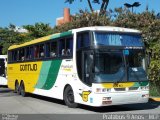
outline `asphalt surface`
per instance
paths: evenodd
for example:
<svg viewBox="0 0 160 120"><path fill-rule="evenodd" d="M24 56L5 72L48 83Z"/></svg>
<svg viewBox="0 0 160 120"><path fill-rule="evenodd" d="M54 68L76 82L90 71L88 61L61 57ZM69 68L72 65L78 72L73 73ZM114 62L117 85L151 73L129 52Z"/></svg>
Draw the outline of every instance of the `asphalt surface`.
<svg viewBox="0 0 160 120"><path fill-rule="evenodd" d="M27 97L23 97L19 95L18 95L8 88L0 87L0 114L33 114L54 114L58 115L63 114L71 115L75 114L82 115L82 114L87 115L92 115L115 114L160 114L160 102L152 102L154 101L144 104L140 104L124 105L112 106L104 107L100 107L96 108L87 106L81 105L77 108L69 108L65 105L63 101L51 98L39 96L37 95L28 95ZM92 118L93 120L93 116L88 118Z"/></svg>

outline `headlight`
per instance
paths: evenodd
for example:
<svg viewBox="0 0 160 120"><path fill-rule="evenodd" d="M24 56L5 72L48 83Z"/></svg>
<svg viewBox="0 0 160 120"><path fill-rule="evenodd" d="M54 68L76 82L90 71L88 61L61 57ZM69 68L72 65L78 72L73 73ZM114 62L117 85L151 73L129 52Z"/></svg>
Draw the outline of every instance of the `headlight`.
<svg viewBox="0 0 160 120"><path fill-rule="evenodd" d="M140 86L141 90L149 90L149 86L141 86L141 88Z"/></svg>

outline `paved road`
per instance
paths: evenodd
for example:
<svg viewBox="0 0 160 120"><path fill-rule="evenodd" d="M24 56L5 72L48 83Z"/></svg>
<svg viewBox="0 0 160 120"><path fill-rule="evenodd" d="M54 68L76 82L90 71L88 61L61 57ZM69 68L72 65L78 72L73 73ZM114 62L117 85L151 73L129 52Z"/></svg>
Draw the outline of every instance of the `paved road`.
<svg viewBox="0 0 160 120"><path fill-rule="evenodd" d="M69 108L65 105L63 101L49 98L34 95L30 95L27 97L22 97L18 95L12 91L7 88L0 88L0 114L5 114L3 113L12 114L96 114L109 114L107 113L114 114L122 114L126 113L139 114L160 114L160 103L156 102L150 102L146 104L125 105L115 106L103 107L99 108L95 108L81 105L80 107L75 109L73 108Z"/></svg>

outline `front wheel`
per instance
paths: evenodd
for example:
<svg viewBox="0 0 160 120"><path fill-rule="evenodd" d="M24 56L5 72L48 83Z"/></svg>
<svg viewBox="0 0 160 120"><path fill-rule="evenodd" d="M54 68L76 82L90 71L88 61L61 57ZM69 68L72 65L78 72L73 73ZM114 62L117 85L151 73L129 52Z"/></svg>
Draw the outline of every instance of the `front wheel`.
<svg viewBox="0 0 160 120"><path fill-rule="evenodd" d="M75 108L78 107L78 104L74 102L74 94L72 88L69 86L65 89L64 94L64 100L66 105L71 108Z"/></svg>

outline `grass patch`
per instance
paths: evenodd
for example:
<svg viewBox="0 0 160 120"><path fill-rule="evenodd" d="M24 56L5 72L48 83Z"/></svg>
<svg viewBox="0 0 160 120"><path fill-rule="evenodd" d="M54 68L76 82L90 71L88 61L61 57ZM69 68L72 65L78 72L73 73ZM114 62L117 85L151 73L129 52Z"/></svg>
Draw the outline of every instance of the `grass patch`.
<svg viewBox="0 0 160 120"><path fill-rule="evenodd" d="M158 81L152 82L154 81L150 81L150 96L159 97L160 97L160 82Z"/></svg>

